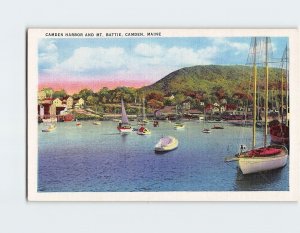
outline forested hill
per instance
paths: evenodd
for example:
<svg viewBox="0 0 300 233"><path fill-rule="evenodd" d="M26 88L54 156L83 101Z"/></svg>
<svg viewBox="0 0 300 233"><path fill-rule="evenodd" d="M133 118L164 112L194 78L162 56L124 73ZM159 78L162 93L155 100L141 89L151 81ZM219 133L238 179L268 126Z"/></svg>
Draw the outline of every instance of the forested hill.
<svg viewBox="0 0 300 233"><path fill-rule="evenodd" d="M249 90L249 81L253 71L251 66L247 66L235 65L231 66L211 65L203 65L199 66L187 67L175 71L162 78L162 79L151 85L142 88L144 92L153 91L160 91L166 94L170 94L194 92L205 93L209 95L221 89L226 96L231 96L237 92L244 92ZM269 77L270 89L278 89L280 86L281 70L276 68L269 68ZM258 68L258 82L261 87L263 87L264 81L264 74L265 70L262 68Z"/></svg>

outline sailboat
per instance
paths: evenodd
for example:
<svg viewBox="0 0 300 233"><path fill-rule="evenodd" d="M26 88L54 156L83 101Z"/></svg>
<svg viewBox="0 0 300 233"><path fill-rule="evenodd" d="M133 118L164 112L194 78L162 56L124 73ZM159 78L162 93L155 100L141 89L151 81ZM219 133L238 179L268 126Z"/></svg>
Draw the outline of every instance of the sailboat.
<svg viewBox="0 0 300 233"><path fill-rule="evenodd" d="M211 133L211 130L210 129L205 127L206 117L206 110L204 106L204 115L203 124L203 128L202 132L205 133Z"/></svg>
<svg viewBox="0 0 300 233"><path fill-rule="evenodd" d="M142 115L142 120L139 122L137 123L140 125L144 125L149 123L149 121L146 116L145 109L145 100L143 97L143 103L142 112L143 110Z"/></svg>
<svg viewBox="0 0 300 233"><path fill-rule="evenodd" d="M182 122L178 121L178 109L176 104L176 118L177 120L174 124L174 129L178 130L186 128L185 127L185 126Z"/></svg>
<svg viewBox="0 0 300 233"><path fill-rule="evenodd" d="M270 131L271 141L277 144L283 144L287 145L289 142L289 136L288 115L288 47L286 46L282 59L282 63L281 84L281 124L278 120L274 125L270 126ZM286 107L286 118L284 123L284 110L283 112L284 101L283 96L284 98L284 76L286 76ZM286 66L284 70L284 64L284 62Z"/></svg>
<svg viewBox="0 0 300 233"><path fill-rule="evenodd" d="M259 148L256 147L256 112L257 108L256 104L257 86L257 74L256 57L258 44L256 36L252 41L253 43L253 81L254 79L253 88L253 127L252 150L247 150L245 146L241 145L239 154L235 155L237 156L238 164L243 174L247 174L254 173L271 170L283 167L287 164L288 152L284 146L275 146L273 145L267 146L267 122L266 124L268 113L268 81L269 77L268 62L268 47L270 43L270 38L266 37L265 40L265 47L264 45L265 53L265 110L264 108L265 115L264 142L264 146Z"/></svg>
<svg viewBox="0 0 300 233"><path fill-rule="evenodd" d="M76 126L78 127L82 127L82 126L81 122L76 119Z"/></svg>
<svg viewBox="0 0 300 233"><path fill-rule="evenodd" d="M147 128L144 126L149 122L146 118L145 109L144 97L143 100L143 117L142 121L137 124L141 125L141 127L137 130L137 134L140 135L150 135L151 133L151 131Z"/></svg>
<svg viewBox="0 0 300 233"><path fill-rule="evenodd" d="M121 111L122 111L121 113L122 117L121 121L118 125L117 128L120 132L121 133L126 134L132 132L132 128L130 124L129 123L128 118L126 113L124 103L122 98L121 101Z"/></svg>

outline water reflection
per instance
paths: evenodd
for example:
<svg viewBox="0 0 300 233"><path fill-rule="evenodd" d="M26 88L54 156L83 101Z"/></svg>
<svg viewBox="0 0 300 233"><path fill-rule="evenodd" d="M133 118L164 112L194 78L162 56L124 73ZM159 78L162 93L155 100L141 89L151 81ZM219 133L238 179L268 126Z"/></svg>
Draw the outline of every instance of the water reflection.
<svg viewBox="0 0 300 233"><path fill-rule="evenodd" d="M281 189L283 188L276 184L280 184L283 177L283 171L288 168L285 167L269 171L267 171L258 173L243 175L241 171L237 165L236 172L236 178L235 187L234 191L266 191L270 190L274 191L279 190L283 190Z"/></svg>

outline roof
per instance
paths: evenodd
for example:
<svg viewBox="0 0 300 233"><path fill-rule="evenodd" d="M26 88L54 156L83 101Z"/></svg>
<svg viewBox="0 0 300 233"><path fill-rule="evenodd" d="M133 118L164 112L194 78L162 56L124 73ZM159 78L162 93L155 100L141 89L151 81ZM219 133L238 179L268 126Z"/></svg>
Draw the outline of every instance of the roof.
<svg viewBox="0 0 300 233"><path fill-rule="evenodd" d="M59 99L63 101L73 97L70 96L66 96Z"/></svg>
<svg viewBox="0 0 300 233"><path fill-rule="evenodd" d="M156 111L157 112L164 113L168 113L175 112L175 108L177 107L173 106L165 106L165 107Z"/></svg>
<svg viewBox="0 0 300 233"><path fill-rule="evenodd" d="M198 114L202 113L200 110L196 109L193 109L189 110L189 113L192 114Z"/></svg>
<svg viewBox="0 0 300 233"><path fill-rule="evenodd" d="M52 103L52 99L44 99L41 104L44 104L42 105L47 104L51 105Z"/></svg>

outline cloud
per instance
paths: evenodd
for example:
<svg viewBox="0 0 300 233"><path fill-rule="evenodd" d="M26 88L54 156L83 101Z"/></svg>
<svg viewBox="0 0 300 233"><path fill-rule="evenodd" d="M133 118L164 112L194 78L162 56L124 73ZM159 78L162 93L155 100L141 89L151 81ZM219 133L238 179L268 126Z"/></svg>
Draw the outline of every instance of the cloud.
<svg viewBox="0 0 300 233"><path fill-rule="evenodd" d="M171 46L165 43L161 44L157 43L139 43L132 49L126 46L116 45L109 47L104 47L100 46L96 47L77 47L65 54L65 47L58 47L59 43L52 40L43 40L39 45L39 69L41 74L64 77L88 77L108 77L124 75L127 77L144 77L148 75L157 76L158 79L177 69L184 67L199 65L218 64L225 64L239 62L241 57L246 57L249 49L249 44L237 41L233 41L229 38L220 38L209 39L209 43L201 44L202 48L192 45L179 45ZM68 57L64 58L67 54L71 54Z"/></svg>
<svg viewBox="0 0 300 233"><path fill-rule="evenodd" d="M57 65L56 70L61 70L66 72L75 73L87 73L92 72L92 73L96 72L103 73L112 72L119 69L123 68L126 64L126 56L125 52L123 48L115 47L106 48L100 47L95 48L85 47L81 47L76 49L75 49L71 57L61 63L61 64Z"/></svg>
<svg viewBox="0 0 300 233"><path fill-rule="evenodd" d="M213 38L212 40L214 45L220 48L220 52L222 50L224 51L233 50L234 54L237 55L241 53L246 52L249 50L249 45L248 43L238 42L234 42L227 38L221 37L217 37L219 38Z"/></svg>
<svg viewBox="0 0 300 233"><path fill-rule="evenodd" d="M153 57L162 55L163 51L163 48L160 46L155 44L151 44L141 43L135 47L134 52L138 55L146 57Z"/></svg>
<svg viewBox="0 0 300 233"><path fill-rule="evenodd" d="M58 50L58 49L55 43L55 41L51 40L40 40L38 46L39 65L39 68L42 69L48 69L56 65L58 61L58 55L59 57Z"/></svg>
<svg viewBox="0 0 300 233"><path fill-rule="evenodd" d="M199 65L210 64L213 62L213 59L217 53L218 49L215 47L207 47L202 49L196 50L190 48L178 47L173 47L169 49L168 49L164 58L168 63L169 64L185 66Z"/></svg>

